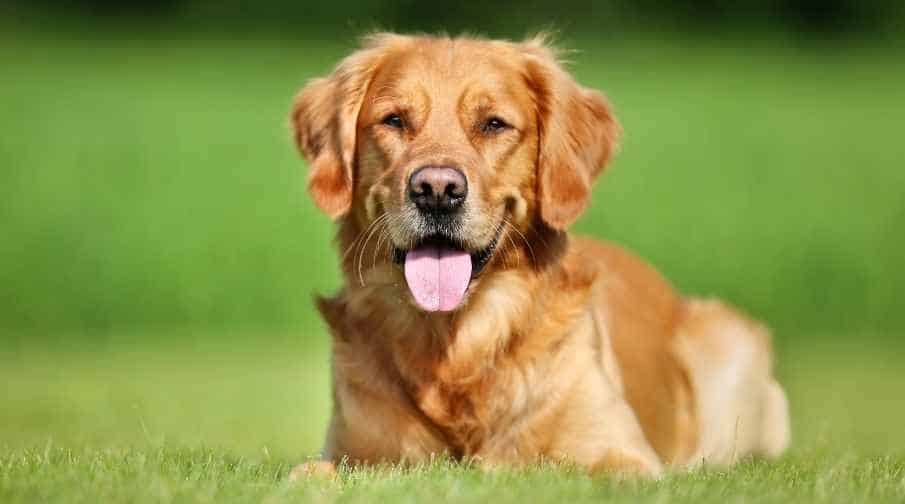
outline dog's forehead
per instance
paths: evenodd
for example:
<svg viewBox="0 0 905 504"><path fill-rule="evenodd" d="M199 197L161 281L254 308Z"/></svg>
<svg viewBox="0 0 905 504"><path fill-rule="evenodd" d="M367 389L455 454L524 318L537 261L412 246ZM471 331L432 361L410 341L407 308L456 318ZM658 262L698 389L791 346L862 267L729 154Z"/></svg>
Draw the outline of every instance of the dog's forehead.
<svg viewBox="0 0 905 504"><path fill-rule="evenodd" d="M399 91L417 87L428 91L437 90L446 93L467 88L491 92L509 88L520 79L519 65L521 57L510 44L487 41L452 39L436 40L416 40L410 45L395 51L385 58L375 77L374 83L377 88L392 88Z"/></svg>

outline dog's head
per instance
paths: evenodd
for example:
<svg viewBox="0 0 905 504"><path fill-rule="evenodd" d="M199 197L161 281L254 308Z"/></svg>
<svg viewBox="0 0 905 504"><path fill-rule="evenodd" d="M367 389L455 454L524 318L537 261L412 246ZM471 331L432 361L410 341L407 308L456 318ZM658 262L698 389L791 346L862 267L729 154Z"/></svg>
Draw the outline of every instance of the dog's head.
<svg viewBox="0 0 905 504"><path fill-rule="evenodd" d="M602 94L579 86L559 65L552 50L539 38L520 43L474 39L380 34L367 38L363 47L342 61L331 75L312 80L298 93L291 116L298 147L310 164L308 188L318 207L354 230L350 247L367 247L367 234L377 230L388 241L383 258L399 263L415 303L426 311L452 311L460 306L473 279L493 268L529 267L533 240L545 233L558 233L572 223L586 206L594 177L601 171L614 148L619 129ZM508 255L525 256L525 261L504 260Z"/></svg>

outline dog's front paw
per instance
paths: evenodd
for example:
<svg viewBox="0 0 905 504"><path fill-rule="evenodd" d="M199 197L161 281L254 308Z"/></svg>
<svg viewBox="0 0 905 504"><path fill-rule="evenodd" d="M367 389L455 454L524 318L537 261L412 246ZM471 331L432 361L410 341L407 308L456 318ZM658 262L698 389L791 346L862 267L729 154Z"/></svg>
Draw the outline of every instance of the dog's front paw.
<svg viewBox="0 0 905 504"><path fill-rule="evenodd" d="M657 478L661 476L663 472L663 467L659 460L655 460L640 454L630 453L620 449L609 449L606 453L591 469L591 473L610 473L620 476Z"/></svg>
<svg viewBox="0 0 905 504"><path fill-rule="evenodd" d="M336 475L336 467L332 462L321 460L313 460L297 465L290 471L288 478L290 482L313 479L322 480L333 479Z"/></svg>

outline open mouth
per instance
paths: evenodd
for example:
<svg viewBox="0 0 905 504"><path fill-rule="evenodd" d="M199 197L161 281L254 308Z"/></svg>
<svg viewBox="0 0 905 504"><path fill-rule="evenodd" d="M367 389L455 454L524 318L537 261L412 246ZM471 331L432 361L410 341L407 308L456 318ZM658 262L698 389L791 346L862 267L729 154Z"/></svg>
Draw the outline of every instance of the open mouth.
<svg viewBox="0 0 905 504"><path fill-rule="evenodd" d="M499 239L499 232L488 246L476 251L469 251L454 239L439 234L426 237L410 250L394 249L394 262L402 265L408 287L417 304L426 311L452 311L460 306L471 280L478 276L491 257Z"/></svg>

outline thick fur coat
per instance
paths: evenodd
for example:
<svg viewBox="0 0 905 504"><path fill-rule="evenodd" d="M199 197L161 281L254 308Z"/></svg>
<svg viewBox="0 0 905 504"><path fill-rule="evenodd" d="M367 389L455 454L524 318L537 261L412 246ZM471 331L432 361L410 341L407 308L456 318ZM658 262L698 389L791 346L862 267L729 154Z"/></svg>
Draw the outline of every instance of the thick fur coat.
<svg viewBox="0 0 905 504"><path fill-rule="evenodd" d="M490 465L564 460L594 470L657 475L666 467L684 467L704 462L726 464L750 454L778 456L789 442L786 396L772 376L768 330L722 303L680 296L654 269L616 245L570 235L566 230L588 204L592 182L613 155L620 128L605 97L574 82L541 37L519 43L478 39L378 34L341 62L330 75L310 81L296 97L291 117L296 143L310 165L308 188L318 207L335 220L344 285L334 296L319 299L319 307L332 332L333 412L322 459L298 466L294 475L331 472L333 463L418 462L440 454ZM473 258L476 269L456 310L427 312L413 300L399 259L437 232ZM411 173L424 166L451 166L467 180L467 197L446 228L431 228L430 217L412 204Z"/></svg>

